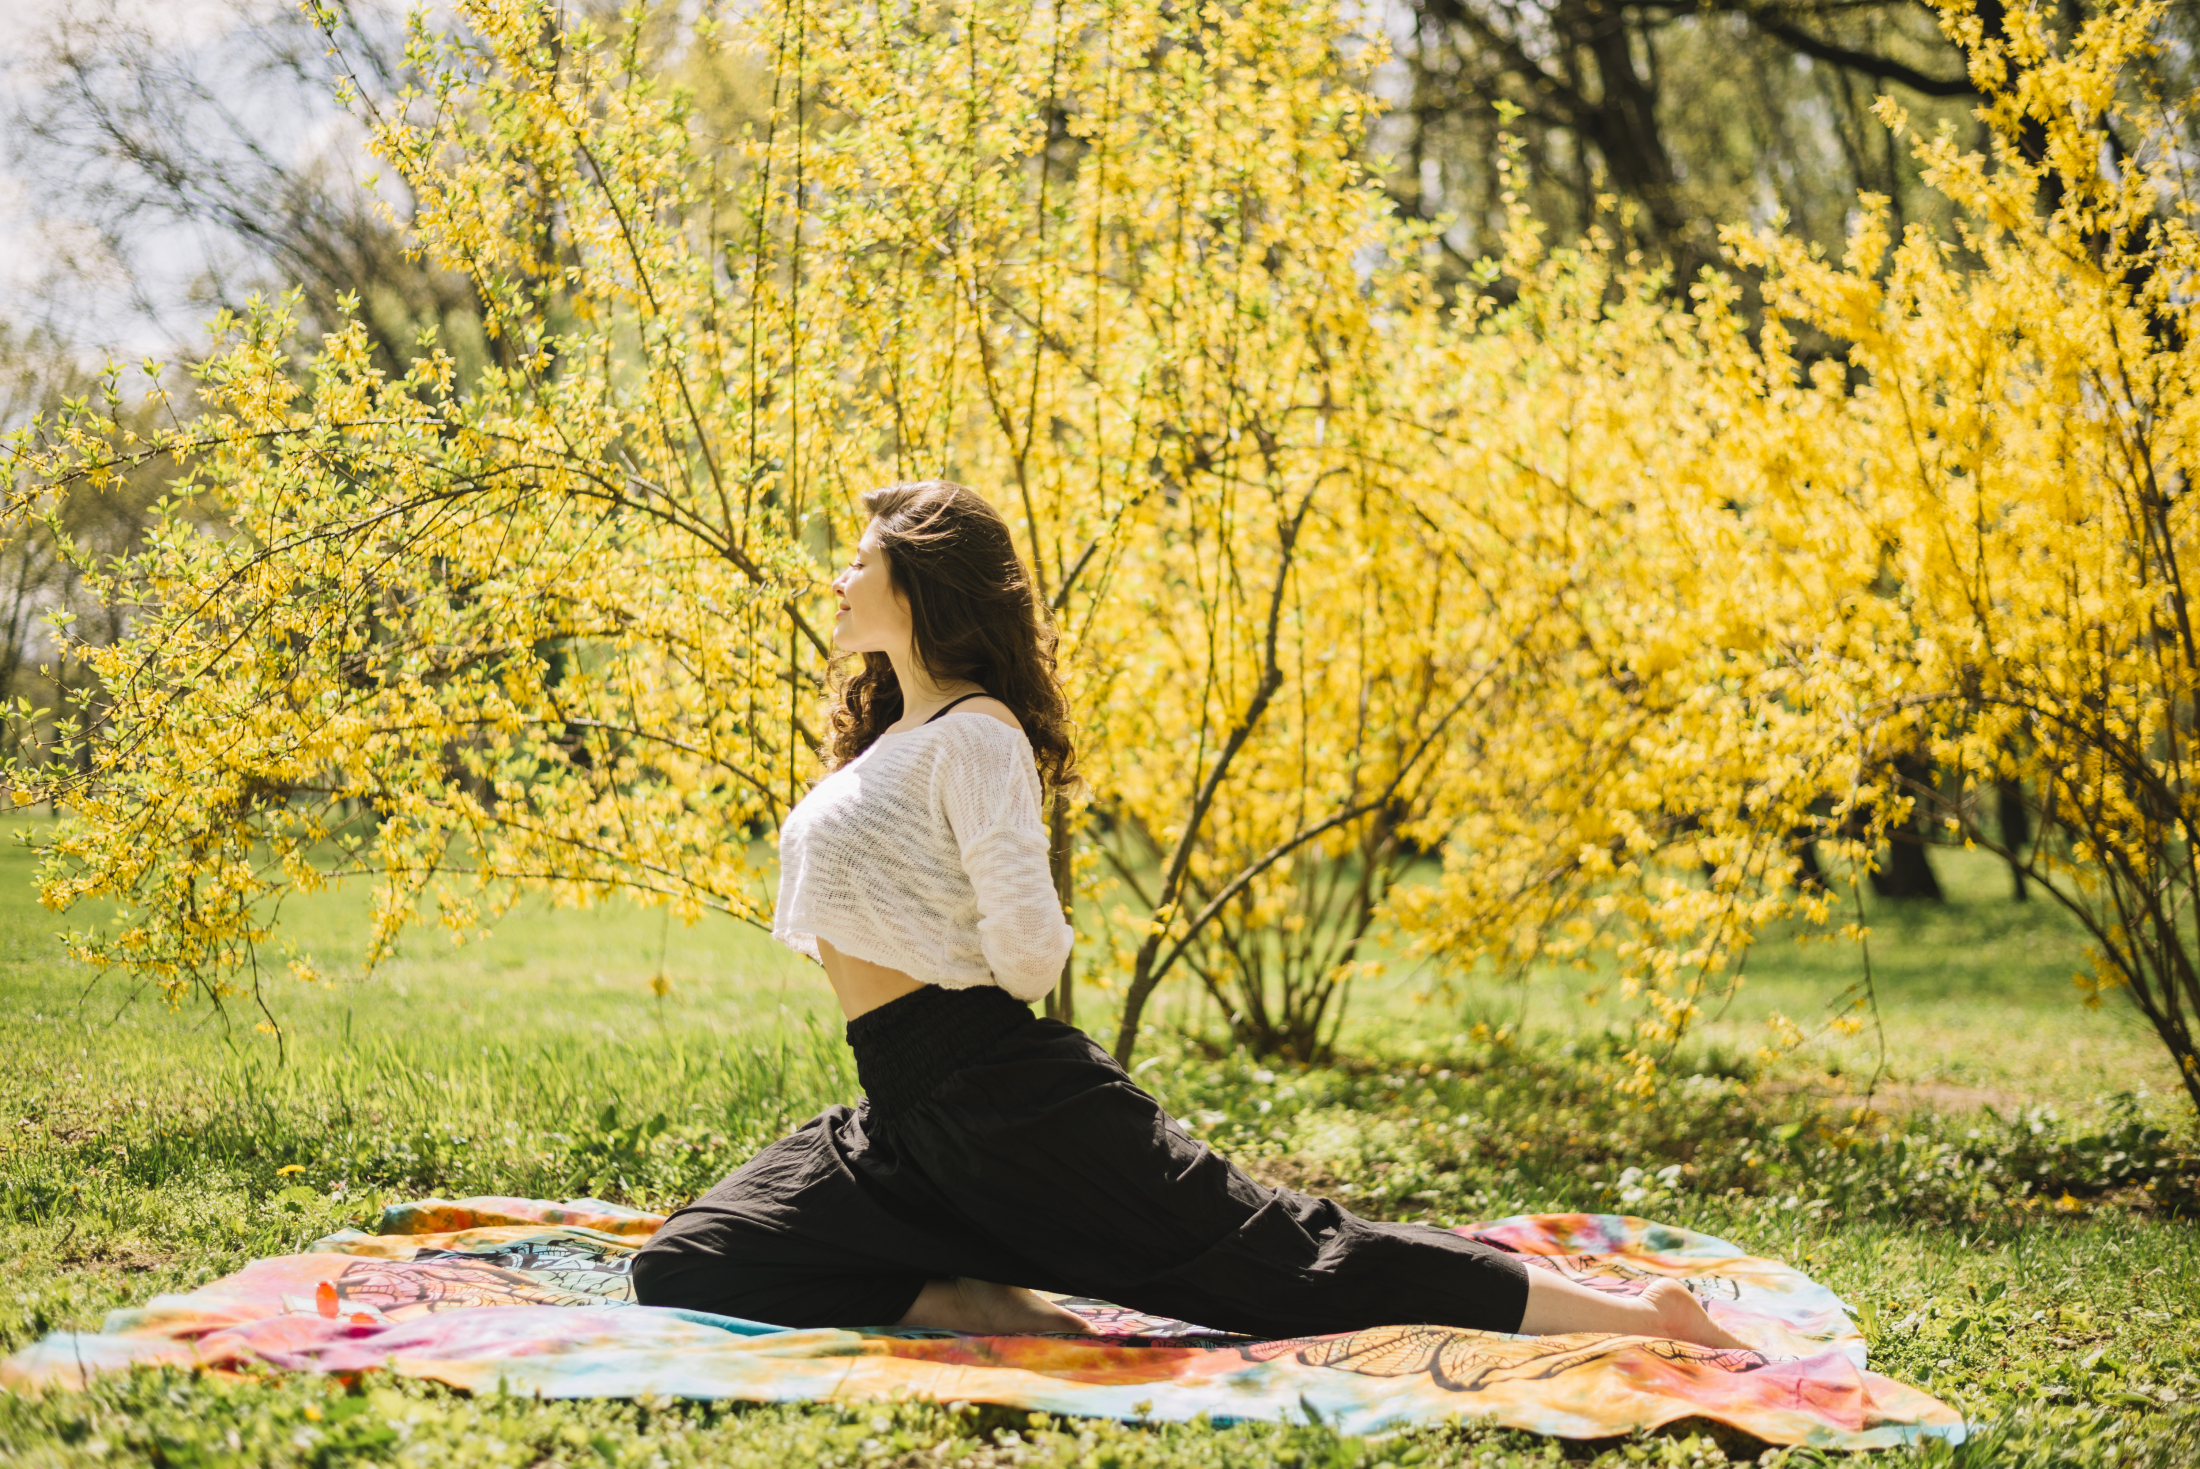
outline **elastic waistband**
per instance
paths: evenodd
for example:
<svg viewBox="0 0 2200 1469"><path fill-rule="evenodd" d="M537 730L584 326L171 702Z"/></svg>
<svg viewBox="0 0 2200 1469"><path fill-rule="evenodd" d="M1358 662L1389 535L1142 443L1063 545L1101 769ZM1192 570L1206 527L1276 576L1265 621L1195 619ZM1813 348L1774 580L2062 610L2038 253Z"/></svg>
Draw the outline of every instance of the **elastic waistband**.
<svg viewBox="0 0 2200 1469"><path fill-rule="evenodd" d="M846 1030L860 1080L876 1114L888 1115L924 1101L950 1076L1004 1036L1034 1020L1030 1008L994 984L951 990L929 984L849 1021Z"/></svg>

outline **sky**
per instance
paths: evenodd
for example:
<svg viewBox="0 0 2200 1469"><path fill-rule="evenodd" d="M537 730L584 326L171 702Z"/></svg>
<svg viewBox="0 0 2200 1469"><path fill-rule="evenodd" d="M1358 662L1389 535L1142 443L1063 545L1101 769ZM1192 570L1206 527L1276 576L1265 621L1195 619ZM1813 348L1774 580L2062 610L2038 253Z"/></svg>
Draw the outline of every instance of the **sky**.
<svg viewBox="0 0 2200 1469"><path fill-rule="evenodd" d="M0 321L50 327L86 359L177 355L203 339L200 320L206 309L191 298L190 284L206 270L211 242L198 231L155 219L142 219L129 227L126 260L117 260L62 189L53 189L17 156L15 147L0 145ZM224 38L253 10L288 4L288 0L0 0L0 117L35 99L47 75L40 68L42 39L69 16L95 16L111 7L144 33L154 53L176 64L194 65L202 59L216 68L237 52L223 49ZM284 141L293 157L332 144L342 121L331 102L319 123L299 116L272 92L263 97L225 93L223 103L249 115L254 106L272 108L264 134ZM10 141L26 146L18 130Z"/></svg>
<svg viewBox="0 0 2200 1469"><path fill-rule="evenodd" d="M45 242L33 235L24 185L11 160L0 156L0 311L9 317L20 317L19 304L32 282L48 268L51 258ZM0 5L0 57L22 58L27 44L45 22L57 0L8 0ZM23 82L19 61L0 66L0 105L12 110L22 96Z"/></svg>

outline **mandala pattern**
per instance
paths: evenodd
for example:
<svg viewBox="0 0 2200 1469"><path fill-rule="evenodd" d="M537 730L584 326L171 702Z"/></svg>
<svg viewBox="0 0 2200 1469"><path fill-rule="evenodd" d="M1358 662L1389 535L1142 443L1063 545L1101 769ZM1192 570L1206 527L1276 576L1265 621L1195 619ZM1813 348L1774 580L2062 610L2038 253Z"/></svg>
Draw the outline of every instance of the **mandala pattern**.
<svg viewBox="0 0 2200 1469"><path fill-rule="evenodd" d="M424 1250L414 1256L414 1261L469 1261L521 1273L534 1284L601 1300L632 1303L631 1254L604 1252L600 1248L565 1240L531 1239L506 1248L471 1254L452 1250Z"/></svg>
<svg viewBox="0 0 2200 1469"><path fill-rule="evenodd" d="M1448 1392L1477 1392L1499 1383L1546 1380L1630 1350L1646 1350L1667 1360L1706 1365L1728 1372L1749 1372L1769 1364L1761 1353L1704 1348L1680 1342L1616 1336L1530 1338L1426 1326L1389 1326L1330 1336L1261 1342L1239 1348L1252 1361L1267 1361L1291 1354L1302 1364L1385 1378L1426 1376L1434 1386Z"/></svg>
<svg viewBox="0 0 2200 1469"><path fill-rule="evenodd" d="M481 1307L531 1305L598 1307L616 1304L599 1295L565 1289L551 1281L476 1258L438 1252L431 1257L403 1263L364 1259L347 1266L332 1282L339 1307L367 1305L394 1322L436 1312Z"/></svg>

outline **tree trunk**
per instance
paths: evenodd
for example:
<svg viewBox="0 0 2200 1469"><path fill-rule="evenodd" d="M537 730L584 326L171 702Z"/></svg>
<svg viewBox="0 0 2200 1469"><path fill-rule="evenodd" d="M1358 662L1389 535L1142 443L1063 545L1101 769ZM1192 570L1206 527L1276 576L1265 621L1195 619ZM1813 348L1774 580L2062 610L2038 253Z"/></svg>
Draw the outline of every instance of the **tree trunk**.
<svg viewBox="0 0 2200 1469"><path fill-rule="evenodd" d="M1798 888L1806 892L1831 890L1831 885L1827 878L1810 827L1800 827L1790 833L1790 843L1795 849L1799 858L1794 880Z"/></svg>
<svg viewBox="0 0 2200 1469"><path fill-rule="evenodd" d="M1919 756L1911 755L1897 758L1893 770L1899 784L1918 796L1902 821L1888 830L1889 859L1870 875L1874 891L1879 897L1941 901L1945 897L1928 859L1924 843L1923 796L1930 793L1933 773L1931 765Z"/></svg>
<svg viewBox="0 0 2200 1469"><path fill-rule="evenodd" d="M2023 859L2017 854L2032 841L2030 813L2025 803L2021 783L2005 778L1997 784L1997 813L2001 844L2009 854L2007 859L2013 881L2013 899L2018 902L2028 901L2027 883Z"/></svg>
<svg viewBox="0 0 2200 1469"><path fill-rule="evenodd" d="M1702 262L1688 241L1688 220L1677 194L1678 175L1659 126L1655 80L1638 72L1633 52L1635 33L1623 8L1589 5L1566 17L1574 23L1582 47L1595 61L1599 95L1593 103L1583 98L1579 125L1603 159L1610 179L1622 194L1641 202L1654 243L1666 253L1678 282L1689 282Z"/></svg>

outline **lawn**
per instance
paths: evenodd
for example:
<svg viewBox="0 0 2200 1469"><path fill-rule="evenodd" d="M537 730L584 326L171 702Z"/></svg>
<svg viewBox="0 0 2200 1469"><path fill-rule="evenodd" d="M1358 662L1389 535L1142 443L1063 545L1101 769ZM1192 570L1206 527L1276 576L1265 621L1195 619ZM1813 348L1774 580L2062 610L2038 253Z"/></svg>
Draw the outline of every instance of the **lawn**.
<svg viewBox="0 0 2200 1469"><path fill-rule="evenodd" d="M1814 1272L1856 1305L1878 1368L1931 1388L1981 1425L1961 1463L2200 1463L2200 1244L2192 1222L2196 1146L2182 1093L2152 1037L2118 1001L2087 1009L2071 981L2084 945L2050 904L2015 905L1991 862L1946 853L1947 906L1871 912L1878 1022L1846 1036L1826 1024L1862 971L1857 948L1773 934L1752 954L1744 987L1667 1066L1674 1083L1650 1106L1614 1094L1615 1002L1590 974L1450 984L1404 960L1354 998L1344 1065L1294 1070L1215 1052L1207 1010L1184 995L1159 1008L1141 1077L1206 1136L1265 1177L1330 1191L1379 1216L1453 1223L1532 1209L1623 1209L1716 1233ZM522 907L490 939L455 947L431 932L371 979L354 972L363 898L325 896L292 912L290 929L336 976L325 988L275 981L281 1049L251 1007L180 1009L69 967L13 849L0 858L0 1258L0 1350L298 1246L402 1196L490 1192L677 1203L821 1103L853 1095L853 1076L821 978L759 935L722 923L688 927L618 907L583 914ZM417 1384L280 1379L237 1385L151 1371L74 1396L0 1400L0 1462L337 1464L1309 1464L1720 1463L1760 1447L1687 1430L1631 1441L1574 1446L1466 1425L1353 1441L1311 1427L1143 1428L1001 1414L473 1399ZM1798 1051L1761 1055L1775 1011L1813 1035ZM1088 989L1083 1018L1100 1032L1107 997Z"/></svg>

